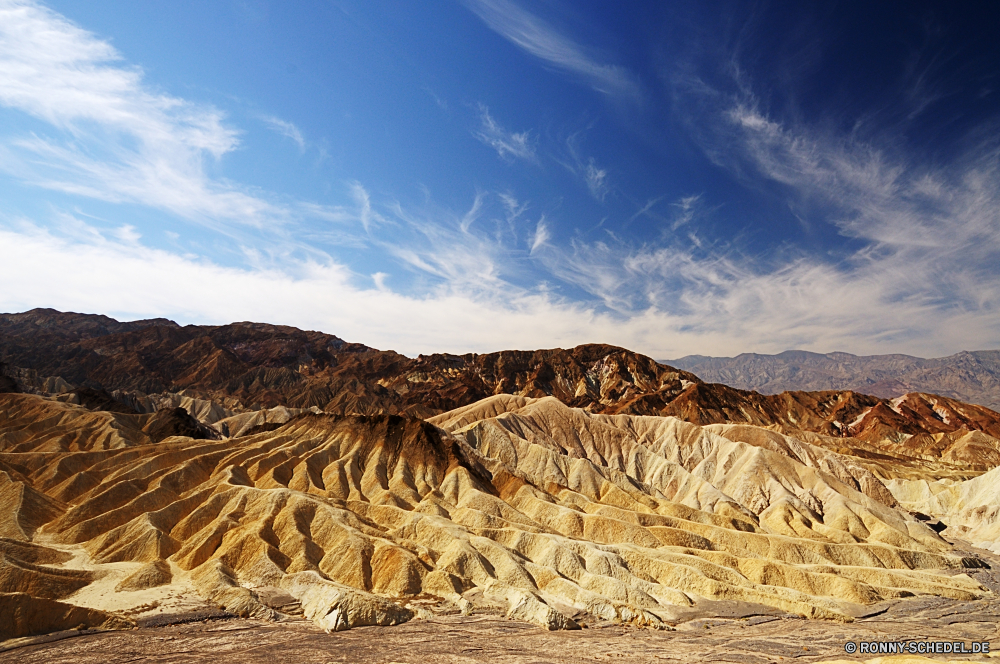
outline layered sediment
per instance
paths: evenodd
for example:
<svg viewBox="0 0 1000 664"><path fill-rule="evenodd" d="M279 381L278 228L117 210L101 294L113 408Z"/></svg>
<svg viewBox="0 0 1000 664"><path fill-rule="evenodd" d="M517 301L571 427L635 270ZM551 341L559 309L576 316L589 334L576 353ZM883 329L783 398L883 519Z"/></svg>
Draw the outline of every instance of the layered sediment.
<svg viewBox="0 0 1000 664"><path fill-rule="evenodd" d="M845 623L886 603L916 596L971 603L993 595L980 581L984 560L948 541L956 536L1000 552L1000 515L996 487L1000 463L1000 413L937 395L913 392L890 400L848 391L761 394L703 382L698 377L621 348L595 344L575 348L409 358L314 332L254 323L182 327L163 319L122 323L103 317L38 310L0 318L0 611L11 620L2 638L69 629L107 629L192 616L234 615L268 622L301 615L328 632L426 618L428 601L463 614L491 611L557 631L602 622L668 629L712 603Z"/></svg>
<svg viewBox="0 0 1000 664"><path fill-rule="evenodd" d="M6 419L0 433L0 500L4 501L2 590L98 611L81 623L106 626L114 601L102 606L88 586L114 581L120 595L157 587L182 589L237 615L273 619L285 614L266 598L280 590L318 624L331 631L367 624L396 624L419 614L408 602L429 595L465 608L480 600L504 606L509 615L557 630L600 619L667 628L676 612L706 599L750 602L814 618L848 621L868 604L921 593L969 601L988 592L960 570L980 563L957 554L930 526L896 505L883 484L854 459L757 426L702 427L671 417L593 414L549 398L495 396L425 421L407 416L299 414L276 428L222 441L174 436L153 443L141 428L122 426L121 416L28 394L0 396ZM49 629L31 622L19 630Z"/></svg>

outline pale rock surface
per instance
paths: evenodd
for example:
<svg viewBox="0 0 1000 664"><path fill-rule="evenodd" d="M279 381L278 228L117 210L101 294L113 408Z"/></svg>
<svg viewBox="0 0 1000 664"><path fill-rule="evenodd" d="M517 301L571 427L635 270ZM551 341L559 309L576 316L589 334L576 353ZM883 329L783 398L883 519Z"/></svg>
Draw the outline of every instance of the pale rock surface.
<svg viewBox="0 0 1000 664"><path fill-rule="evenodd" d="M396 625L411 619L415 612L378 596L326 580L314 572L302 572L286 576L281 581L282 587L299 600L305 615L328 632L342 631L353 627L377 625Z"/></svg>
<svg viewBox="0 0 1000 664"><path fill-rule="evenodd" d="M964 481L934 480L923 479L915 480L890 480L888 485L901 504L911 510L938 518L948 526L944 534L962 538L971 542L978 547L1000 553L1000 466L975 478Z"/></svg>
<svg viewBox="0 0 1000 664"><path fill-rule="evenodd" d="M573 628L577 614L659 628L676 612L708 599L748 602L812 618L850 621L861 606L917 594L972 601L989 592L960 570L971 564L922 521L892 504L886 488L857 460L773 431L749 427L701 427L670 417L592 414L554 400L498 395L426 421L398 415L336 416L303 412L276 429L223 440L197 440L176 436L152 445L114 413L95 412L29 395L0 395L0 499L3 503L0 579L45 601L88 601L90 610L115 605L114 585L170 565L171 581L153 590L190 589L234 614L272 620L284 615L265 601L266 590L277 588L298 600L305 615L330 632L360 625L393 625L413 618L413 610L400 606L419 596L433 595L473 611L468 598L477 593L505 606L508 615L553 629ZM87 564L65 562L66 551Z"/></svg>

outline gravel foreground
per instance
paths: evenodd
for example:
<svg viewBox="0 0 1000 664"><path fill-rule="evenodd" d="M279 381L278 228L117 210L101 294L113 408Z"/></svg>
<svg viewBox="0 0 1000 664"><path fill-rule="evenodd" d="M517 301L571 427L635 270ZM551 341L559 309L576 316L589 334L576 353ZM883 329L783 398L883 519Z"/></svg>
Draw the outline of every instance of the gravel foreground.
<svg viewBox="0 0 1000 664"><path fill-rule="evenodd" d="M538 626L493 615L480 616L438 615L393 627L364 627L327 635L308 620L273 622L238 619L218 619L125 631L93 633L17 648L0 654L0 662L39 663L109 664L115 662L212 662L218 664L245 662L323 664L330 662L349 662L358 664L492 662L530 663L613 662L736 662L750 664L789 662L866 661L872 656L845 654L845 642L909 639L989 641L1000 651L1000 602L993 600L960 603L936 598L916 598L886 607L884 612L846 624L775 616L698 619L679 624L674 632L603 623L577 631L545 631ZM963 656L959 661L989 661L982 656Z"/></svg>

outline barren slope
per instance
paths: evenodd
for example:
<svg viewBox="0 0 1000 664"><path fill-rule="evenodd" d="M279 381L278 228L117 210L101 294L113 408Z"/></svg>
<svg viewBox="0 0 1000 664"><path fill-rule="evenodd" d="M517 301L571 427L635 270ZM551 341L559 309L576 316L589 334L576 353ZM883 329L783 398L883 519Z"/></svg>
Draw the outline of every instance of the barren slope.
<svg viewBox="0 0 1000 664"><path fill-rule="evenodd" d="M138 413L182 407L204 424L215 425L229 417L281 407L295 411L308 408L343 414L405 414L426 418L503 393L536 398L552 395L568 405L597 413L674 416L696 424L743 423L776 427L791 435L817 434L816 442L843 451L877 456L892 446L895 454L953 465L952 472L981 472L1000 463L1000 413L927 393L888 400L849 391L799 392L765 395L701 381L698 377L618 347L594 344L574 348L458 355L439 354L412 358L351 343L323 333L255 323L182 327L160 320L121 323L105 317L37 310L0 316L0 359L9 365L1 368L0 391L18 390L51 395L92 408ZM222 435L236 435L230 424L215 427ZM259 425L277 423L258 414Z"/></svg>
<svg viewBox="0 0 1000 664"><path fill-rule="evenodd" d="M979 561L959 556L926 524L897 508L880 482L855 460L755 426L704 428L669 417L592 414L550 398L495 396L426 421L403 416L299 414L277 428L226 440L198 440L177 435L152 444L140 428L120 426L122 416L30 395L0 395L0 502L3 506L1 576L5 602L55 601L95 612L83 624L107 624L143 613L144 588L158 588L164 603L195 595L241 615L278 618L292 603L326 630L406 621L420 611L402 606L417 597L436 596L467 610L484 603L502 606L510 616L558 629L601 618L662 627L694 603L713 598L750 602L816 618L848 620L872 603L919 593L970 601L988 592L960 570ZM15 632L52 629L25 618Z"/></svg>

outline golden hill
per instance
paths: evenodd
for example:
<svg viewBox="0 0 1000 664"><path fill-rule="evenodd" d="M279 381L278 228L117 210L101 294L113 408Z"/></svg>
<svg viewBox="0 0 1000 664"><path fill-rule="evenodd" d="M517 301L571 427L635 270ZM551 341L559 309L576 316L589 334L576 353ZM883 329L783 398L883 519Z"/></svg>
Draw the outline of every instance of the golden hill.
<svg viewBox="0 0 1000 664"><path fill-rule="evenodd" d="M326 630L401 622L421 613L414 600L433 595L468 611L484 602L501 606L512 616L553 628L572 628L594 618L663 627L684 607L716 598L755 603L814 618L849 620L873 602L919 594L970 600L988 592L960 570L980 562L958 556L927 524L900 508L881 481L858 459L754 425L695 425L672 417L594 414L550 398L497 395L426 420L397 415L332 415L289 411L236 426L250 434L222 440L169 436L154 443L135 415L105 412L34 395L3 394L0 401L0 607L48 602L59 611L15 611L3 638L79 624L121 626L154 595L175 602L193 596L239 614L278 619L294 604Z"/></svg>

